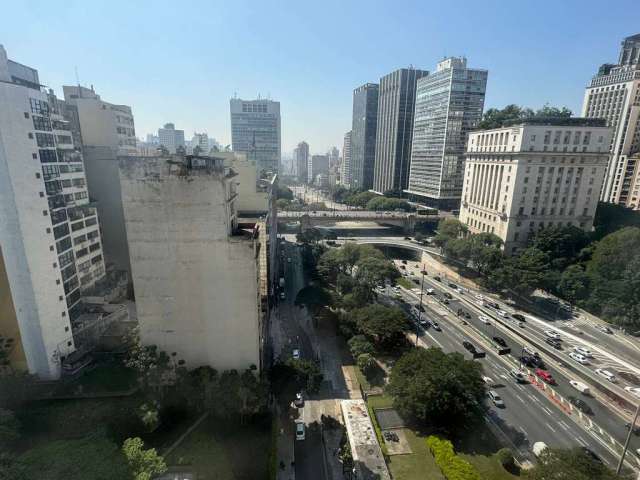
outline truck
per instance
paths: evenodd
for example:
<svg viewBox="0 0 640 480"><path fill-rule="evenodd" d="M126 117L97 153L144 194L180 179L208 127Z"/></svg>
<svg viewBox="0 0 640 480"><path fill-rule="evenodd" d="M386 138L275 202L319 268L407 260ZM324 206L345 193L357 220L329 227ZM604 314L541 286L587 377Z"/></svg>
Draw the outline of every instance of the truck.
<svg viewBox="0 0 640 480"><path fill-rule="evenodd" d="M585 384L581 382L574 380L570 380L569 382L571 386L577 390L584 395L589 395L590 391L589 387Z"/></svg>
<svg viewBox="0 0 640 480"><path fill-rule="evenodd" d="M284 287L285 283L285 281L284 277L280 277L279 280L279 285L280 287Z"/></svg>

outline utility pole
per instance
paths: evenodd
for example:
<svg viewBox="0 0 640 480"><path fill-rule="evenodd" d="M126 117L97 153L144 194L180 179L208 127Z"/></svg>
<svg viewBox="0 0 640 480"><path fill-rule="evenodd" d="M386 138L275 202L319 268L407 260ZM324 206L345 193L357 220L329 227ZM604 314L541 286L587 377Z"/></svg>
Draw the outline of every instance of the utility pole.
<svg viewBox="0 0 640 480"><path fill-rule="evenodd" d="M630 442L631 437L633 433L638 416L640 412L640 403L638 403L633 419L630 425L629 431L624 445L616 471L616 475L619 475L623 465L625 456Z"/></svg>

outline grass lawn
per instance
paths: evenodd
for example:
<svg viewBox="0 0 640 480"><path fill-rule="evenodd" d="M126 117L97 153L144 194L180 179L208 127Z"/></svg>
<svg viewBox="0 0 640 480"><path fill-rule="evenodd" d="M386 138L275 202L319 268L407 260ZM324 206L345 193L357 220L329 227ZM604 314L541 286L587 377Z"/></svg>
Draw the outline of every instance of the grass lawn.
<svg viewBox="0 0 640 480"><path fill-rule="evenodd" d="M398 480L446 480L437 466L433 457L427 446L425 438L418 435L410 429L404 429L405 434L413 452L412 454L390 456L388 465L393 477ZM490 476L486 479L494 480Z"/></svg>
<svg viewBox="0 0 640 480"><path fill-rule="evenodd" d="M417 286L405 277L399 277L396 281L396 283L405 288L410 290Z"/></svg>
<svg viewBox="0 0 640 480"><path fill-rule="evenodd" d="M165 459L168 466L185 465L191 465L198 476L198 480L247 480L263 478L268 478L269 460L272 438L270 430L271 422L267 421L245 426L228 427L220 424L216 419L209 418L186 438L184 442Z"/></svg>
<svg viewBox="0 0 640 480"><path fill-rule="evenodd" d="M393 406L393 401L392 397L385 394L381 395L370 395L367 400L368 405L374 409L379 408L385 408Z"/></svg>
<svg viewBox="0 0 640 480"><path fill-rule="evenodd" d="M513 475L505 470L500 463L496 455L495 454L488 456L477 454L479 455L460 454L460 456L469 462L477 469L484 480L512 480L520 478L520 476Z"/></svg>

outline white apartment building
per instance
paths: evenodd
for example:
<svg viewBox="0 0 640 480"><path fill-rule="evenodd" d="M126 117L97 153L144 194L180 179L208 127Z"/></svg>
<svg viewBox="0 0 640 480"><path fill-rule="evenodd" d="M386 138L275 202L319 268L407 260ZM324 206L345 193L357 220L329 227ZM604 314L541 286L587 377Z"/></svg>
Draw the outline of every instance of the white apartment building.
<svg viewBox="0 0 640 480"><path fill-rule="evenodd" d="M618 64L603 64L586 89L583 105L582 116L590 118L605 118L613 130L610 145L611 155L601 195L603 201L621 204L636 209L640 209L640 179L638 162L640 154L640 33L626 38L622 41Z"/></svg>
<svg viewBox="0 0 640 480"><path fill-rule="evenodd" d="M81 136L80 142L84 145L97 146L106 146L116 149L118 155L135 155L137 141L134 120L131 108L126 105L119 105L103 101L99 95L94 92L93 85L90 89L82 86L63 86L65 102L76 110L77 120ZM72 118L72 123L76 123Z"/></svg>
<svg viewBox="0 0 640 480"><path fill-rule="evenodd" d="M166 123L163 128L158 129L159 144L167 148L168 152L172 154L176 153L176 149L179 147L185 147L184 130L176 130L174 123Z"/></svg>
<svg viewBox="0 0 640 480"><path fill-rule="evenodd" d="M591 230L608 159L611 130L602 119L571 118L567 119L539 119L497 129L470 132L467 148L460 219L472 233L492 232L503 240L506 254L512 254L526 246L530 236L539 229L552 226L574 226L587 231Z"/></svg>
<svg viewBox="0 0 640 480"><path fill-rule="evenodd" d="M0 263L0 308L0 335L10 361L18 369L25 369L43 379L55 379L60 376L64 360L77 348L74 338L77 320L82 313L82 292L93 287L105 274L96 207L89 202L82 155L72 136L71 125L64 115L67 106L51 92L45 92L40 84L37 70L9 60L4 49L0 44L0 247L4 261ZM12 348L7 348L7 338L11 339Z"/></svg>
<svg viewBox="0 0 640 480"><path fill-rule="evenodd" d="M220 370L262 368L261 353L265 335L265 318L268 296L267 255L267 231L263 222L240 223L237 213L236 171L225 164L225 158L172 156L168 157L120 157L121 185L138 318L142 342L168 352L177 352L177 358L185 360L188 368L209 365Z"/></svg>
<svg viewBox="0 0 640 480"><path fill-rule="evenodd" d="M344 136L343 149L343 154L342 161L340 165L340 184L348 188L352 187L351 186L352 180L351 171L352 173L351 164L352 150L351 145L352 135L352 131L347 131Z"/></svg>
<svg viewBox="0 0 640 480"><path fill-rule="evenodd" d="M208 154L210 150L209 143L209 139L207 133L196 133L195 131L191 141L191 148L192 152L197 147L200 149L199 154L204 155Z"/></svg>

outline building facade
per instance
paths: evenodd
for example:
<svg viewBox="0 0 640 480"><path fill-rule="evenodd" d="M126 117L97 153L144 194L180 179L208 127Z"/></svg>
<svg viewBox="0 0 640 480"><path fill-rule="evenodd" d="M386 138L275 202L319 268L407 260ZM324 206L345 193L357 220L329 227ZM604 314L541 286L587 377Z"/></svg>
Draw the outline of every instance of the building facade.
<svg viewBox="0 0 640 480"><path fill-rule="evenodd" d="M299 182L304 183L308 183L308 174L309 152L309 146L307 142L303 141L297 145L294 151L294 159L296 171L296 175Z"/></svg>
<svg viewBox="0 0 640 480"><path fill-rule="evenodd" d="M185 361L188 368L209 365L219 370L261 368L265 326L266 300L268 296L266 230L263 225L253 223L245 229L241 228L236 211L236 174L223 158L187 156L168 157L120 157L120 170L123 200L141 342L147 345L156 345L164 351L177 353L177 358Z"/></svg>
<svg viewBox="0 0 640 480"><path fill-rule="evenodd" d="M348 188L351 188L351 143L352 131L350 131L345 133L344 137L343 146L343 152L342 161L340 167L340 184Z"/></svg>
<svg viewBox="0 0 640 480"><path fill-rule="evenodd" d="M308 182L312 183L316 181L316 177L321 174L328 175L329 171L329 155L313 155L309 157L308 172Z"/></svg>
<svg viewBox="0 0 640 480"><path fill-rule="evenodd" d="M462 190L464 167L464 154L469 133L482 118L487 78L487 71L467 68L466 59L452 57L439 62L435 72L417 81L409 182L406 192L410 199L434 207L449 210L459 208Z"/></svg>
<svg viewBox="0 0 640 480"><path fill-rule="evenodd" d="M74 339L82 309L82 294L104 278L105 270L96 208L89 201L81 150L74 143L70 123L64 116L66 105L50 91L46 92L41 87L37 70L9 60L4 49L0 44L0 226L0 243L3 259L0 263L0 302L3 314L0 323L1 348L7 349L7 340L12 339L7 352L10 361L18 370L23 368L43 379L57 379L61 374L64 362L82 343Z"/></svg>
<svg viewBox="0 0 640 480"><path fill-rule="evenodd" d="M567 119L542 119L502 128L471 132L468 142L460 217L471 233L490 232L503 239L505 252L512 254L525 247L530 236L544 227L573 225L586 231L591 230L608 159L611 130L602 119L571 118Z"/></svg>
<svg viewBox="0 0 640 480"><path fill-rule="evenodd" d="M176 153L177 149L181 147L185 148L185 143L184 130L179 130L175 129L175 125L172 123L166 123L163 128L159 128L158 131L159 145L165 147L171 155L172 154Z"/></svg>
<svg viewBox="0 0 640 480"><path fill-rule="evenodd" d="M611 155L601 195L603 201L621 204L636 209L640 209L640 179L637 174L637 158L640 153L640 34L625 38L622 42L618 64L603 64L586 89L583 105L582 116L590 118L605 118L613 130L610 148Z"/></svg>
<svg viewBox="0 0 640 480"><path fill-rule="evenodd" d="M209 139L207 133L195 133L195 131L191 141L191 152L187 153L194 153L194 149L198 148L199 151L195 153L204 155L209 153L210 149L209 144Z"/></svg>
<svg viewBox="0 0 640 480"><path fill-rule="evenodd" d="M373 177L375 157L378 104L379 84L367 83L355 89L353 93L352 128L351 132L350 181L351 187L366 190L373 188Z"/></svg>
<svg viewBox="0 0 640 480"><path fill-rule="evenodd" d="M278 169L281 157L281 132L280 103L276 101L259 99L250 101L233 98L230 102L232 141L232 151L246 154L248 159L256 162L258 169L274 172Z"/></svg>
<svg viewBox="0 0 640 480"><path fill-rule="evenodd" d="M381 78L379 85L378 108L373 185L373 190L381 194L390 191L401 191L407 188L411 153L416 84L417 80L428 75L428 71L411 68L404 68L395 71Z"/></svg>

